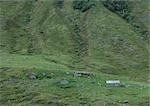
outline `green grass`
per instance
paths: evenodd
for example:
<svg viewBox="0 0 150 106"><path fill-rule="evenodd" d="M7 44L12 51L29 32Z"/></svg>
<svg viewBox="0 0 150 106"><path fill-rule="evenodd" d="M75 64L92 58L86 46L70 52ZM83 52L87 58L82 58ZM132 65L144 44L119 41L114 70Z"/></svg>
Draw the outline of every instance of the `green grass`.
<svg viewBox="0 0 150 106"><path fill-rule="evenodd" d="M58 64L54 62L50 62L46 61L43 57L45 56L39 55L35 56L37 55L31 56L23 55L11 54L13 55L5 54L6 55L2 54L0 59L1 61L0 67L12 67L17 68L17 67L22 68L26 67L25 68L29 67L27 68L33 68L46 69L57 70L62 69L64 70L69 69L65 66L60 64Z"/></svg>
<svg viewBox="0 0 150 106"><path fill-rule="evenodd" d="M73 70L69 69L69 67L65 65L60 64L56 62L48 62L44 59L45 57L40 55L34 56L19 55L13 54L12 55L8 54L1 54L1 61L0 65L1 69L1 77L0 75L1 81L1 104L5 106L6 105L25 105L37 105L41 106L45 105L60 106L64 105L73 106L88 106L86 105L93 106L105 105L112 106L117 106L121 105L125 101L129 101L128 105L134 106L141 106L141 104L144 106L148 106L149 94L149 89L148 82L140 82L131 80L129 77L123 77L115 75L106 74L94 71L95 76L90 78L78 77L73 76ZM124 88L120 87L117 88L109 87L105 84L105 81L111 79L116 79L120 80L129 87ZM33 72L40 76L44 73L50 76L49 78L45 77L40 77L35 80L31 80L26 76L28 72ZM61 85L57 84L61 79L65 79L69 81L68 87L66 88Z"/></svg>
<svg viewBox="0 0 150 106"><path fill-rule="evenodd" d="M139 36L139 33L133 30L132 26L123 19L103 6L101 2L93 1L96 5L85 12L81 12L72 8L72 1L65 0L62 8L57 8L54 0L44 1L37 1L16 2L12 1L0 1L0 20L2 20L2 24L0 26L0 90L0 104L6 106L46 106L98 106L116 106L123 105L124 100L128 102L127 106L148 106L149 94L149 87L148 82L149 78L148 57L149 56L147 43ZM137 17L137 21L142 20L145 26L147 21L139 15L140 8L145 7L140 11L147 11L146 4L143 2L136 2L137 8L133 7L133 14ZM112 88L105 85L105 81L110 79L118 79L127 85L130 85L126 88ZM73 70L92 71L96 76L89 79L81 77L73 77ZM25 75L30 72L33 72L40 76L37 80L31 80ZM59 85L59 81L63 79L69 80L69 84L65 86ZM42 76L45 72L50 78Z"/></svg>
<svg viewBox="0 0 150 106"><path fill-rule="evenodd" d="M56 105L80 106L78 105L85 106L83 105L97 106L106 104L109 106L113 106L113 104L117 106L118 106L124 102L125 100L129 102L128 105L135 106L133 105L138 106L138 103L142 102L143 106L148 106L148 100L149 96L148 92L149 88L147 84L145 83L132 81L127 78L122 77L118 76L108 75L99 73L95 73L96 75L95 77L91 77L90 79L82 77L73 77L72 71L68 74L66 74L66 71L62 70L57 71L55 70L49 70L29 69L38 74L45 72L49 73L53 73L53 75L50 79L48 78L39 79L35 80L29 80L25 75L29 71L21 68L15 68L9 69L9 67L6 71L1 69L1 77L6 79L2 80L1 89L1 93L2 97L1 102L2 105L8 105L9 103L12 105L37 105L41 106L46 105ZM107 87L105 84L105 80L109 80L107 79L118 79L120 80L127 85L131 85L129 87L125 88L120 88ZM69 81L69 88L62 88L61 86L57 85L57 81L61 80L65 79ZM20 75L18 72L19 69Z"/></svg>

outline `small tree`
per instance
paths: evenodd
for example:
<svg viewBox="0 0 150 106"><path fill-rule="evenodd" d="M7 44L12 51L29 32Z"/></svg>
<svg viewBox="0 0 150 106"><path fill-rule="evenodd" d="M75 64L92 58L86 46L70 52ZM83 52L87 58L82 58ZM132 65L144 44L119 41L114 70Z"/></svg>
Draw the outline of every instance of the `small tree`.
<svg viewBox="0 0 150 106"><path fill-rule="evenodd" d="M115 0L105 0L107 1L103 1L104 6L108 8L110 10L116 13L122 17L123 18L127 20L128 21L132 20L131 11L130 10L128 1L123 1L119 0L121 1Z"/></svg>
<svg viewBox="0 0 150 106"><path fill-rule="evenodd" d="M73 8L81 11L82 12L84 12L88 10L93 6L94 6L94 3L90 0L76 0L74 1L73 2Z"/></svg>
<svg viewBox="0 0 150 106"><path fill-rule="evenodd" d="M57 7L62 8L64 4L64 0L56 0L55 3Z"/></svg>

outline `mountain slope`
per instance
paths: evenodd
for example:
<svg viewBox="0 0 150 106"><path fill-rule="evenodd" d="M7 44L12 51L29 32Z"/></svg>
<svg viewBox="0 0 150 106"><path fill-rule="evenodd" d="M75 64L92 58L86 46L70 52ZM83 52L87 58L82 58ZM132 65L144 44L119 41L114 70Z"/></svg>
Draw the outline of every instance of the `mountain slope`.
<svg viewBox="0 0 150 106"><path fill-rule="evenodd" d="M136 32L132 30L131 26L124 20L119 17L115 14L106 9L100 2L95 3L96 5L84 12L79 12L81 10L73 9L72 2L64 1L63 7L59 8L57 2L49 1L33 1L29 2L1 2L2 18L5 24L2 24L1 43L2 51L6 51L11 53L32 54L32 53L36 54L38 53L56 55L66 55L69 59L72 66L78 69L82 68L85 69L91 70L90 66L91 67L103 72L117 74L121 73L135 72L140 73L141 70L145 71L147 66L148 60L148 52L145 45L147 45L140 38Z"/></svg>
<svg viewBox="0 0 150 106"><path fill-rule="evenodd" d="M149 77L148 56L148 43L140 37L144 35L133 28L133 24L124 19L120 16L106 7L101 1L93 0L40 0L18 1L2 1L0 3L0 18L1 22L0 35L0 71L1 73L0 77L1 89L0 87L1 94L0 103L5 106L8 105L34 106L32 105L41 106L49 105L47 106L97 106L101 105L112 106L126 105L133 106L149 106L149 96L148 89L149 91L148 81ZM148 10L142 1L140 2L136 2L137 7L132 4L131 6L132 12L140 28L145 24L143 28L147 30L146 21L143 20L138 12L142 6L146 8L142 11ZM112 88L106 86L105 81L112 79L120 79L127 87ZM81 71L90 71L96 75L93 77L73 77L73 71ZM32 73L37 77L33 80L27 76ZM66 85L59 85L61 80L68 81ZM135 11L138 7L139 10Z"/></svg>

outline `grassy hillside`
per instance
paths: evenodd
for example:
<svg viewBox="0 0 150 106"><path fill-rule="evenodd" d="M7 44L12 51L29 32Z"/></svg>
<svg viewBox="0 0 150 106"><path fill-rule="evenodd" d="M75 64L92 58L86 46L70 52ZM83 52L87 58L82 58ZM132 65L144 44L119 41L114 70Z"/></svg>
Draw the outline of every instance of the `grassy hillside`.
<svg viewBox="0 0 150 106"><path fill-rule="evenodd" d="M149 20L148 17L149 19L148 13L149 15L149 8L148 10L149 1L148 0L144 0L141 2L142 1L137 2L133 2L131 5L133 14L138 21L139 23L143 24L143 27L148 27L149 26L148 22L149 24Z"/></svg>
<svg viewBox="0 0 150 106"><path fill-rule="evenodd" d="M15 106L29 105L50 106L100 106L98 104L112 106L123 105L125 100L129 101L127 105L135 106L139 105L148 106L148 94L149 86L147 86L149 77L148 58L148 44L145 40L141 38L141 33L133 28L133 25L114 12L109 10L101 1L88 0L83 1L71 0L32 0L28 1L0 1L0 18L1 22L0 35L0 50L1 86L1 96L2 94L1 102L4 106L11 104ZM140 25L140 29L143 25L146 30L148 26L142 17L145 17L148 7L142 2L136 2L137 7L130 5L136 21ZM109 79L119 79L131 87L125 88L110 88L105 85L105 80ZM96 74L96 76L90 79L82 78L76 78L71 75L74 70L90 71ZM43 76L35 80L29 80L26 75L29 72L33 72L41 76L43 72L50 76L50 78ZM62 79L67 79L69 82L68 88L63 88L56 84ZM138 11L146 11L144 16Z"/></svg>

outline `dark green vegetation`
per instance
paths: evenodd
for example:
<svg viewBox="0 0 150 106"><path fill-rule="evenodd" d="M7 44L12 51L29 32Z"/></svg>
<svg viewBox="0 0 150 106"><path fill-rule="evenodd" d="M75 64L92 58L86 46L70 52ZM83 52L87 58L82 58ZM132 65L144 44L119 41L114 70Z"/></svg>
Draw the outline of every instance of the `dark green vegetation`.
<svg viewBox="0 0 150 106"><path fill-rule="evenodd" d="M104 6L106 7L113 12L115 12L123 18L127 20L127 21L131 21L132 19L132 17L130 13L131 13L131 11L129 5L130 2L126 1L122 1L110 0L105 0L107 1L103 1Z"/></svg>
<svg viewBox="0 0 150 106"><path fill-rule="evenodd" d="M149 39L148 34L149 34L148 31L148 25L144 25L146 22L149 23L147 17L148 19L148 10L145 9L145 7L148 7L148 1L146 0L142 1L144 2L126 1L128 0L124 1L110 0L106 0L104 1L103 2L104 6L106 7L113 12L114 12L120 16L128 22L133 26L133 30L134 30L142 35L141 38L148 42L148 37ZM140 16L138 12L140 11L144 13L140 13ZM143 17L143 19L142 20L139 18ZM140 5L137 4L141 3L140 4ZM136 12L136 13L133 12L137 11ZM141 22L142 21L144 22Z"/></svg>
<svg viewBox="0 0 150 106"><path fill-rule="evenodd" d="M1 22L0 35L0 103L3 106L35 106L112 106L118 106L122 105L133 106L149 106L149 91L148 81L149 77L148 60L148 0L136 2L126 1L114 1L106 0L108 1L80 0L29 0L20 2L18 1L1 1L0 2L0 18ZM112 88L105 85L105 81L110 79L120 79L127 87ZM87 78L81 77L73 77L73 70L89 71L95 73L94 77ZM28 75L30 73L34 73L37 77L34 79L30 79ZM60 83L62 81L68 81L64 85Z"/></svg>
<svg viewBox="0 0 150 106"><path fill-rule="evenodd" d="M74 1L73 2L73 8L76 9L80 10L81 12L85 12L91 8L93 8L91 7L95 5L93 1L91 0L76 0Z"/></svg>

